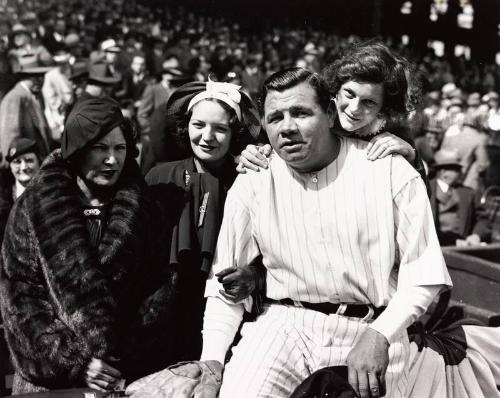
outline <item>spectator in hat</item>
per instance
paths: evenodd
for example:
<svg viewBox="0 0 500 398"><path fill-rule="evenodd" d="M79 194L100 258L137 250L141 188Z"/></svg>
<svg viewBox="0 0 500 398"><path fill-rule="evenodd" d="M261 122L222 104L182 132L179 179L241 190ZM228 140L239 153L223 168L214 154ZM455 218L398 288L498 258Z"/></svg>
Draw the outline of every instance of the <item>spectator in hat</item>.
<svg viewBox="0 0 500 398"><path fill-rule="evenodd" d="M98 98L111 95L115 86L121 81L121 78L109 75L106 64L103 61L91 63L89 66L88 76L84 91L78 99L77 97L77 101L82 101L93 98Z"/></svg>
<svg viewBox="0 0 500 398"><path fill-rule="evenodd" d="M43 83L45 73L49 71L52 67L42 66L28 58L28 61L21 60L18 70L19 81L5 96L0 104L0 147L4 158L7 156L9 147L13 139L22 137L31 139L35 141L37 145L37 151L42 159L47 155L54 144L51 138L51 133L44 115L43 106L39 96Z"/></svg>
<svg viewBox="0 0 500 398"><path fill-rule="evenodd" d="M175 129L175 121L168 117L165 107L160 105L152 114L149 120L149 134L146 132L149 136L155 164L162 162L178 160L182 159L187 155L184 148L179 146L172 133ZM171 75L169 82L170 91L173 92L182 85L193 80L191 76L187 74L182 70L172 68L169 72ZM141 119L139 119L139 124L141 123Z"/></svg>
<svg viewBox="0 0 500 398"><path fill-rule="evenodd" d="M483 96L482 101L488 105L490 110L490 114L493 115L498 113L499 109L499 96L496 92L492 91L489 92Z"/></svg>
<svg viewBox="0 0 500 398"><path fill-rule="evenodd" d="M441 143L443 132L437 123L431 118L424 127L424 135L416 138L415 141L415 149L417 150L425 164L427 172L429 172L429 169L433 167L435 153L438 151Z"/></svg>
<svg viewBox="0 0 500 398"><path fill-rule="evenodd" d="M84 45L79 36L77 33L71 32L73 33L70 33L65 37L64 42L65 46L68 50L77 60L83 58L84 56Z"/></svg>
<svg viewBox="0 0 500 398"><path fill-rule="evenodd" d="M146 51L146 60L147 68L153 76L157 76L161 75L163 67L163 63L165 59L165 44L164 40L160 37L154 37L152 40L152 48L148 51Z"/></svg>
<svg viewBox="0 0 500 398"><path fill-rule="evenodd" d="M258 60L255 56L250 56L247 61L246 65L241 73L241 83L243 87L249 94L254 101L257 101L262 85L266 77L261 68L259 67Z"/></svg>
<svg viewBox="0 0 500 398"><path fill-rule="evenodd" d="M27 138L15 138L9 147L6 159L9 165L9 169L3 168L0 171L1 180L0 187L0 242L3 241L4 231L10 211L14 202L24 191L29 183L37 172L41 164L41 159L37 151L37 145L35 141Z"/></svg>
<svg viewBox="0 0 500 398"><path fill-rule="evenodd" d="M150 118L154 112L164 104L166 103L172 91L179 83L187 80L188 78L181 70L169 67L167 61L163 64L165 65L161 75L161 82L154 84L149 84L145 89L140 102L137 113L139 125L141 126L143 134L150 134Z"/></svg>
<svg viewBox="0 0 500 398"><path fill-rule="evenodd" d="M456 114L455 123L445 132L440 148L446 151L457 150L462 168L463 184L468 187L478 191L480 184L479 177L488 168L489 162L486 146L488 142L489 137L484 131L483 125L485 124L484 117L479 114L469 121L465 119L465 115L461 112Z"/></svg>
<svg viewBox="0 0 500 398"><path fill-rule="evenodd" d="M67 118L61 149L51 153L22 195L14 204L7 224L0 268L0 300L7 342L15 365L13 393L19 394L59 389L88 387L107 393L112 391L121 379L133 380L165 365L170 342L168 331L171 326L171 272L162 260L165 247L162 218L150 195L134 158L136 154L132 129L121 113L118 103L108 98L96 98L78 103Z"/></svg>
<svg viewBox="0 0 500 398"><path fill-rule="evenodd" d="M53 63L52 56L44 46L34 42L27 27L18 23L13 26L11 32L13 46L8 54L12 72L17 72L21 64L26 62L37 63L44 66L52 65Z"/></svg>
<svg viewBox="0 0 500 398"><path fill-rule="evenodd" d="M103 63L106 67L106 75L121 79L122 75L117 65L118 55L121 51L121 47L118 45L114 39L106 39L101 43L100 47L100 51L94 52L90 55L90 63Z"/></svg>
<svg viewBox="0 0 500 398"><path fill-rule="evenodd" d="M466 120L473 120L476 115L477 111L478 113L478 108L481 104L481 98L479 92L475 92L468 95L466 103L466 111L465 109Z"/></svg>
<svg viewBox="0 0 500 398"><path fill-rule="evenodd" d="M446 246L451 245L455 245L457 239L464 239L470 234L475 223L475 194L474 190L463 186L460 182L462 171L462 166L458 152L454 151L442 149L436 153L434 166L435 178L430 181L431 189L431 206L437 233L440 244Z"/></svg>
<svg viewBox="0 0 500 398"><path fill-rule="evenodd" d="M70 65L70 71L69 78L70 82L71 82L74 100L80 98L85 89L89 74L88 65L86 61L77 61Z"/></svg>
<svg viewBox="0 0 500 398"><path fill-rule="evenodd" d="M136 53L133 57L128 69L123 76L121 92L116 92L115 96L120 99L131 99L133 102L136 109L138 109L144 92L150 80L146 68L146 64L145 55L142 53Z"/></svg>
<svg viewBox="0 0 500 398"><path fill-rule="evenodd" d="M73 56L65 49L60 49L55 53L53 58L57 66L46 73L42 89L42 93L45 106L45 114L48 125L51 131L53 140L59 143L64 127L64 123L67 112L74 100L74 94L72 85L69 79L71 75L71 67L70 62Z"/></svg>

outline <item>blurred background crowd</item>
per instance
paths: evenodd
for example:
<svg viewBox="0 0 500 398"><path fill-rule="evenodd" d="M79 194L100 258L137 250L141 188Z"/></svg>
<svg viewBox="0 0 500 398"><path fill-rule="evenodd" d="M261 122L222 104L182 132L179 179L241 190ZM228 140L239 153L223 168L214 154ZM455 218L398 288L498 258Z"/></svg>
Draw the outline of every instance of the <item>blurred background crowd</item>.
<svg viewBox="0 0 500 398"><path fill-rule="evenodd" d="M1 222L3 226L11 205L39 166L36 160L30 163L21 156L35 151L40 161L53 149L59 146L65 119L75 102L84 98L110 95L118 101L125 116L133 122L139 151L138 161L144 174L156 163L183 158L183 148L174 145L166 133L169 121L163 106L175 88L189 81L211 79L239 84L255 100L266 76L285 67L300 66L319 72L334 60L349 44L366 38L366 32L336 32L313 23L293 23L287 18L258 19L258 9L239 19L229 15L204 12L191 2L181 5L171 2L128 0L92 1L68 0L0 0L0 146L3 156ZM433 208L443 244L461 244L500 241L500 67L490 58L465 52L442 51L435 43L424 48L405 34L398 40L384 35L377 37L412 62L413 96L420 98L419 105L408 116L406 126L415 140L415 146L426 165L431 181ZM447 1L427 1L432 17ZM398 1L402 19L407 15L412 2ZM461 6L467 26L467 1L456 1ZM266 5L257 2L263 12Z"/></svg>

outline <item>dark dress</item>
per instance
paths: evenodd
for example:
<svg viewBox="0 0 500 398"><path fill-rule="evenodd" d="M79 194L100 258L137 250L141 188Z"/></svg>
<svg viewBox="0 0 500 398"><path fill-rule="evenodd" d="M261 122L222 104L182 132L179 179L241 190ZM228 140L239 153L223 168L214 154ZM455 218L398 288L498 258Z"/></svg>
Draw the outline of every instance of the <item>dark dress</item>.
<svg viewBox="0 0 500 398"><path fill-rule="evenodd" d="M177 299L180 306L176 323L175 352L171 362L199 359L201 353L203 316L206 301L204 297L205 283L210 270L222 219L226 193L236 177L235 167L231 160L221 167L221 172L216 175L208 173L197 173L193 157L182 160L162 164L153 168L146 176L146 180L168 221L168 227L172 232L170 246L170 265L178 271Z"/></svg>

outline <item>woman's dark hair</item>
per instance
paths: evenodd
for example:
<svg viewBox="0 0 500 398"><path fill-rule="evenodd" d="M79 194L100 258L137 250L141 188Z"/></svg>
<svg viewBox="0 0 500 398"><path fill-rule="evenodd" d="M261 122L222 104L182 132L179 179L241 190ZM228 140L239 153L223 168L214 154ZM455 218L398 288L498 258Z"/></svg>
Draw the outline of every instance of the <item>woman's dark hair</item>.
<svg viewBox="0 0 500 398"><path fill-rule="evenodd" d="M251 136L247 129L239 120L234 110L224 102L214 98L206 98L201 101L213 101L220 105L230 116L228 125L232 133L229 152L231 155L236 156L240 154L247 144L251 143ZM184 148L186 148L191 154L192 152L190 142L188 127L192 114L193 107L186 113L182 114L176 118L174 135L179 144Z"/></svg>
<svg viewBox="0 0 500 398"><path fill-rule="evenodd" d="M347 82L352 81L369 83L382 84L384 96L381 112L386 116L393 117L405 114L414 108L409 97L410 73L409 65L406 60L395 55L384 44L376 42L357 43L347 49L340 59L327 66L323 72L323 76L329 87L332 96L336 96L342 85Z"/></svg>
<svg viewBox="0 0 500 398"><path fill-rule="evenodd" d="M316 92L318 103L325 112L328 110L331 100L330 92L327 85L320 75L303 68L297 67L289 68L277 72L268 77L265 81L258 102L259 111L263 116L264 112L264 106L267 95L269 91L276 91L281 92L294 87L305 82L309 84Z"/></svg>

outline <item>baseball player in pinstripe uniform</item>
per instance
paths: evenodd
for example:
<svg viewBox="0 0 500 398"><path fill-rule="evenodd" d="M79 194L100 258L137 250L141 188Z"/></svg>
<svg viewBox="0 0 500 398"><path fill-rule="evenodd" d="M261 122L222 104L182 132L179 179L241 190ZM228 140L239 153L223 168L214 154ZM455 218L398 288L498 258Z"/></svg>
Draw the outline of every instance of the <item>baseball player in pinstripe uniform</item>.
<svg viewBox="0 0 500 398"><path fill-rule="evenodd" d="M226 267L247 264L260 255L267 270L267 302L264 312L256 321L243 324L240 342L232 349L232 356L224 371L219 397L288 397L301 382L316 370L329 366L348 365L349 383L361 397L406 397L409 345L406 328L423 313L436 295L452 285L437 239L425 186L418 173L399 155L391 155L372 161L366 157L366 142L332 134L333 114L328 90L319 76L301 68L292 68L274 74L264 83L262 121L273 149L267 170L238 176L228 194L211 275L206 286L207 303L205 313L201 362L209 374L222 373L224 360L242 319L243 311L251 308L251 298L234 304L221 294L225 287L214 275ZM358 82L351 94L358 106L366 103L375 114L382 107L383 84ZM218 386L214 386L213 378L203 389L203 380L194 397L217 397ZM353 122L364 117L362 112L350 113L350 108L345 108Z"/></svg>
<svg viewBox="0 0 500 398"><path fill-rule="evenodd" d="M255 322L243 324L242 337L225 369L220 397L287 397L302 380L321 367L348 364L350 383L362 397L377 396L405 397L408 350L407 327L422 314L439 291L451 285L436 235L425 187L418 173L400 156L390 156L374 161L367 160L365 142L331 134L333 120L328 92L318 76L305 70L296 68L276 73L264 84L263 103L263 124L274 150L267 170L238 177L229 193L213 268L214 274L225 267L248 263L261 253L267 270L267 294L270 299L265 311ZM206 294L208 298L203 335L204 341L202 359L222 363L240 322L244 308L249 308L250 300L234 304L224 299L220 282L212 277L207 284ZM382 84L359 83L360 100L382 106Z"/></svg>

